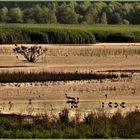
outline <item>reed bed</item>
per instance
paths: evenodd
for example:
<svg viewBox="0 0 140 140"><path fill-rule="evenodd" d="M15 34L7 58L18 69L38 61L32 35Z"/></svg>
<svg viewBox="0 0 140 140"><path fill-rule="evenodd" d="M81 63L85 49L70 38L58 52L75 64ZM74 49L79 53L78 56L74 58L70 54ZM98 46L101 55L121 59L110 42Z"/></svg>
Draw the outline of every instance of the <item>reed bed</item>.
<svg viewBox="0 0 140 140"><path fill-rule="evenodd" d="M49 72L51 73L47 72L43 72L35 73L29 72L31 73L17 72L10 73L6 72L2 72L4 73L0 73L0 82L2 83L21 82L39 82L56 81L67 81L84 80L88 80L93 79L97 80L108 79L118 78L119 76L118 74L108 73L81 73L77 72L73 73L67 72L66 73L62 72L58 73L54 72L55 73ZM124 76L122 73L121 77L123 78L124 77L129 77L129 75L125 74Z"/></svg>

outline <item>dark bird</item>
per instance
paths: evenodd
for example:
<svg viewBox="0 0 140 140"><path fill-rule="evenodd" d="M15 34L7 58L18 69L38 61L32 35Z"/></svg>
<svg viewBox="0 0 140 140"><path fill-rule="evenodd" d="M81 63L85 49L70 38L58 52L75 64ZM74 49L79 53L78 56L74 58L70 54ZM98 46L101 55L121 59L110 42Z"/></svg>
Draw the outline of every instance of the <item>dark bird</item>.
<svg viewBox="0 0 140 140"><path fill-rule="evenodd" d="M125 102L123 102L119 105L123 108L125 108Z"/></svg>
<svg viewBox="0 0 140 140"><path fill-rule="evenodd" d="M75 99L77 98L67 96L67 94L65 94L67 99L69 99L65 102L68 103L72 104L71 105L71 108L75 107L73 108L75 108L79 107L77 105L79 102L79 98Z"/></svg>
<svg viewBox="0 0 140 140"><path fill-rule="evenodd" d="M104 108L104 102L102 102L102 108Z"/></svg>
<svg viewBox="0 0 140 140"><path fill-rule="evenodd" d="M112 107L112 102L109 102L108 105L111 109Z"/></svg>
<svg viewBox="0 0 140 140"><path fill-rule="evenodd" d="M75 98L73 97L67 96L66 92L65 95L67 99L71 99L75 100Z"/></svg>
<svg viewBox="0 0 140 140"><path fill-rule="evenodd" d="M116 105L113 107L117 108L118 107L118 103L115 102L114 104Z"/></svg>

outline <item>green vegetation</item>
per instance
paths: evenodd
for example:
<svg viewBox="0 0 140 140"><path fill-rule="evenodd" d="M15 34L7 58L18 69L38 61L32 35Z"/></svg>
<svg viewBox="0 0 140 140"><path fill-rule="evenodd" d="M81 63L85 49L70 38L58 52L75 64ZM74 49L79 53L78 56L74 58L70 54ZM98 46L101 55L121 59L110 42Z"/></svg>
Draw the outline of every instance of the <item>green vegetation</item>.
<svg viewBox="0 0 140 140"><path fill-rule="evenodd" d="M140 40L140 26L138 25L87 25L74 25L54 24L49 25L45 24L0 24L0 44L11 44L16 43L14 44L25 43L29 43L52 44L87 44L99 42L139 42Z"/></svg>
<svg viewBox="0 0 140 140"><path fill-rule="evenodd" d="M42 72L36 73L32 72L28 73L20 72L15 72L11 73L5 72L0 73L0 83L4 83L19 82L39 82L56 81L63 81L80 80L87 80L94 79L98 80L107 79L118 78L118 76L117 74L109 73L81 73L77 71L78 72L73 73L68 72L66 73L62 72L58 73L52 72L53 73L46 72ZM130 75L125 76L127 77Z"/></svg>
<svg viewBox="0 0 140 140"><path fill-rule="evenodd" d="M107 2L83 1L67 1L39 2L2 2L1 0L0 5L0 22L5 23L46 23L50 24L50 23L71 24L140 24L140 18L139 20L140 12L140 2L121 2L113 1Z"/></svg>
<svg viewBox="0 0 140 140"><path fill-rule="evenodd" d="M91 43L95 43L95 39L94 34L91 33L85 30L64 29L61 25L61 28L55 28L55 25L51 27L47 26L39 25L22 25L14 24L16 25L11 24L9 25L1 25L0 28L0 42L1 44L24 43L39 43L44 44L42 43L65 44L76 44Z"/></svg>
<svg viewBox="0 0 140 140"><path fill-rule="evenodd" d="M68 119L69 115L67 114L63 115L63 117L61 116L57 119L51 118L51 122L47 115L35 117L29 117L14 115L0 115L0 138L140 138L140 113L139 111L135 111L133 112L127 113L125 117L118 112L111 117L107 117L104 113L100 114L95 114L91 113L84 117L83 121L79 121L79 117L75 116L72 120ZM30 120L26 121L25 122L25 118L30 118Z"/></svg>
<svg viewBox="0 0 140 140"><path fill-rule="evenodd" d="M140 24L139 16L140 16L140 2L130 2L132 3L124 2L92 2L88 1L78 2L70 1L68 2L27 2L0 2L0 23L4 23L0 25L0 44L23 43L41 43L39 44L47 43L52 44L50 43L57 44L84 44L100 42L140 42L140 37L139 26L128 26L128 24ZM11 24L5 25L5 23L25 23L27 24ZM120 24L117 26L106 26L109 24ZM103 25L94 25L96 24L105 24ZM42 24L34 24L36 23L44 23ZM74 24L72 25L65 25L67 24Z"/></svg>

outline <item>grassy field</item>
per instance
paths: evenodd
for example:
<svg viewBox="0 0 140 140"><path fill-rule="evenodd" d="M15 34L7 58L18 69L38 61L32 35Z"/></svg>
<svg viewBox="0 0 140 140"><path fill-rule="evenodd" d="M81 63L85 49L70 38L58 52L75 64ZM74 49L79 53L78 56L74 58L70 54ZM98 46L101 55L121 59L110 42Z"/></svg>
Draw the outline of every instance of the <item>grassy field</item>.
<svg viewBox="0 0 140 140"><path fill-rule="evenodd" d="M109 25L99 24L101 25L97 24L90 25L84 24L85 25L80 24L76 25L77 24L72 25L74 24L15 24L11 23L13 24L0 24L0 28L3 29L13 29L11 28L15 29L19 28L30 29L72 29L77 30L75 29L82 30L87 30L104 31L121 32L139 32L140 30L140 25Z"/></svg>
<svg viewBox="0 0 140 140"><path fill-rule="evenodd" d="M52 24L50 25L46 24L1 24L0 27L0 43L3 44L8 44L21 43L28 44L26 43L32 44L30 43L51 44L89 44L99 42L139 42L140 40L140 26L138 25L70 25Z"/></svg>

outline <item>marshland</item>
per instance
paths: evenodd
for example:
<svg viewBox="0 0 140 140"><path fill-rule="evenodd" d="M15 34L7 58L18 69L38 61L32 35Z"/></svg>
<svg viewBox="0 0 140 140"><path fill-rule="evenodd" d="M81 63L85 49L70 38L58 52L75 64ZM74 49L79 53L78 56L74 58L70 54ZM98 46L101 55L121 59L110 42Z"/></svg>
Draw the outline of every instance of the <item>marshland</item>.
<svg viewBox="0 0 140 140"><path fill-rule="evenodd" d="M92 2L87 2L31 2L27 3L21 2L6 3L0 2L0 64L0 137L3 138L139 138L139 120L140 78L140 26L135 24L140 24L139 18L139 12L140 6L139 2Z"/></svg>

